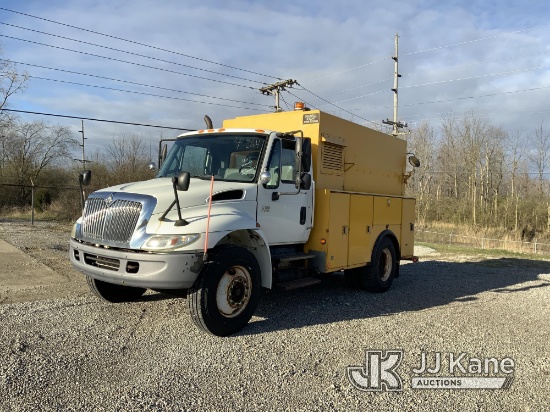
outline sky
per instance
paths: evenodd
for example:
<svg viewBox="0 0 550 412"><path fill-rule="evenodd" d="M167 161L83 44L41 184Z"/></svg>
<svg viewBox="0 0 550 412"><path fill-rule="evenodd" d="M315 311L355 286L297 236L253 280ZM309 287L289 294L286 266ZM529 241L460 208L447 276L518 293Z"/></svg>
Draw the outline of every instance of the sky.
<svg viewBox="0 0 550 412"><path fill-rule="evenodd" d="M211 117L215 127L220 127L224 118L274 111L275 98L261 93L259 87L291 78L299 83L282 93L281 108L290 111L295 101L304 101L307 105L371 127L379 127L384 119L393 119L393 98L395 34L399 34L399 120L413 128L426 121L437 130L446 115L461 116L472 111L510 133L528 135L545 122L550 125L550 2L540 0L396 1L325 0L319 2L226 0L131 0L25 0L0 0L0 57L11 61L30 76L27 89L10 100L10 109L73 116L68 118L21 114L26 121L42 120L68 126L80 140L81 117L162 126L155 128L85 120L86 153L95 153L118 136L138 135L155 148L160 137L172 137L180 133L168 128L203 129L205 113Z"/></svg>

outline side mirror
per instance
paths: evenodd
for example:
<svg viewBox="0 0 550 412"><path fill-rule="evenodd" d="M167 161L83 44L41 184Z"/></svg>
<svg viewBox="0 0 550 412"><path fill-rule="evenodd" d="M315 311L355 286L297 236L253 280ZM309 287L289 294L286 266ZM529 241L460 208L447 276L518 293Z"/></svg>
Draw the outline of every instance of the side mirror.
<svg viewBox="0 0 550 412"><path fill-rule="evenodd" d="M309 173L311 169L311 157L312 153L311 144L311 139L309 138L303 138L302 147L302 154L301 158L302 164L302 172L304 172Z"/></svg>
<svg viewBox="0 0 550 412"><path fill-rule="evenodd" d="M296 140L295 150L296 162L302 172L308 173L311 168L311 138L305 138L297 137Z"/></svg>
<svg viewBox="0 0 550 412"><path fill-rule="evenodd" d="M408 160L411 165L412 166L416 168L420 167L420 161L415 155L411 155L408 159Z"/></svg>
<svg viewBox="0 0 550 412"><path fill-rule="evenodd" d="M306 173L302 175L301 182L301 189L305 190L309 190L311 188L312 180L311 175L307 173Z"/></svg>
<svg viewBox="0 0 550 412"><path fill-rule="evenodd" d="M79 182L82 186L86 186L90 184L91 178L91 171L89 170L83 170L79 176Z"/></svg>
<svg viewBox="0 0 550 412"><path fill-rule="evenodd" d="M91 171L89 170L85 170L80 173L79 178L80 195L81 199L81 204L82 210L84 210L85 202L85 196L83 188L83 186L88 186L91 180Z"/></svg>
<svg viewBox="0 0 550 412"><path fill-rule="evenodd" d="M271 175L269 171L263 171L262 173L261 171L260 177L259 179L261 184L265 185L271 181Z"/></svg>
<svg viewBox="0 0 550 412"><path fill-rule="evenodd" d="M187 191L189 187L190 181L190 173L188 172L181 172L176 176L172 177L172 181L178 191Z"/></svg>

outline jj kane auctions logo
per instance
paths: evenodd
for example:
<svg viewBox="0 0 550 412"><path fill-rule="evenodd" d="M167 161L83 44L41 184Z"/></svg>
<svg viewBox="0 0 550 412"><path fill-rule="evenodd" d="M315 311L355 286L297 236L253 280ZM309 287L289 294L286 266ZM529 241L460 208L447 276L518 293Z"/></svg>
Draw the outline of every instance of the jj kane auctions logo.
<svg viewBox="0 0 550 412"><path fill-rule="evenodd" d="M466 353L452 353L435 352L431 354L421 351L418 367L412 369L410 385L412 389L508 389L512 384L515 365L514 360L508 357L500 359L493 357L468 357ZM403 380L398 369L403 359L403 350L366 350L365 366L348 366L347 371L348 379L353 386L362 391L403 391Z"/></svg>

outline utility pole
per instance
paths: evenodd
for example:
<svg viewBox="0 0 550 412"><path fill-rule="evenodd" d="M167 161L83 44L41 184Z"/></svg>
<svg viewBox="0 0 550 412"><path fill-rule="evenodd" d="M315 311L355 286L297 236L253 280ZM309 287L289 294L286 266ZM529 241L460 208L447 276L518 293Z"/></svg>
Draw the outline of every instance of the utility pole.
<svg viewBox="0 0 550 412"><path fill-rule="evenodd" d="M394 61L394 85L392 89L394 95L393 104L394 108L393 113L393 122L388 119L381 121L385 124L393 125L393 130L392 135L396 136L404 133L400 133L399 130L401 128L407 127L407 124L404 124L398 121L398 80L400 76L398 68L398 33L396 33L395 38L395 50L394 55L392 58Z"/></svg>
<svg viewBox="0 0 550 412"><path fill-rule="evenodd" d="M295 84L297 84L297 81L291 79L285 80L269 85L268 85L259 89L264 95L274 95L276 100L275 109L276 112L281 112L282 110L280 107L280 92L285 90L286 87L291 87Z"/></svg>
<svg viewBox="0 0 550 412"><path fill-rule="evenodd" d="M82 150L81 159L75 159L73 160L78 161L80 162L85 166L86 162L91 163L91 161L85 159L85 140L88 138L85 138L84 133L84 123L82 119L81 121L81 126L83 128L79 131L82 135L82 144L79 144L80 147L81 145Z"/></svg>

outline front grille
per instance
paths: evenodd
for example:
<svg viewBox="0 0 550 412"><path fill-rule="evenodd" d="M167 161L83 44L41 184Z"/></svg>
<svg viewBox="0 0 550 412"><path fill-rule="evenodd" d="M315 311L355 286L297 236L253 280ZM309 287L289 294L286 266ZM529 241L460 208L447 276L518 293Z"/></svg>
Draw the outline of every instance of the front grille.
<svg viewBox="0 0 550 412"><path fill-rule="evenodd" d="M120 264L120 260L116 259L109 258L93 254L84 253L84 262L88 265L94 266L103 269L114 271L118 271Z"/></svg>
<svg viewBox="0 0 550 412"><path fill-rule="evenodd" d="M102 198L89 198L86 202L81 228L83 237L90 240L94 240L106 242L125 243L129 242L136 227L143 206L140 202L118 199L109 204Z"/></svg>

